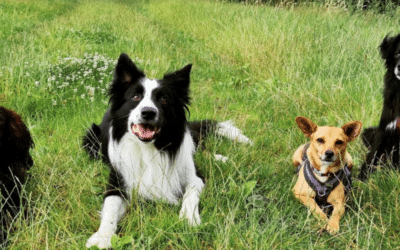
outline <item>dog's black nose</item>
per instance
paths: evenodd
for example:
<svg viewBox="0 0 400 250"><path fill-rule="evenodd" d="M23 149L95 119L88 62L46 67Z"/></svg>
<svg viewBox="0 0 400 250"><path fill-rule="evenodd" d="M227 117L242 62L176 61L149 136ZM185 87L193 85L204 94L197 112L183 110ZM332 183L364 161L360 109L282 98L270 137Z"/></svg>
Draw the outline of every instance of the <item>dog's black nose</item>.
<svg viewBox="0 0 400 250"><path fill-rule="evenodd" d="M152 120L156 117L157 113L157 110L155 108L149 107L144 107L141 112L141 115L144 120Z"/></svg>
<svg viewBox="0 0 400 250"><path fill-rule="evenodd" d="M333 157L334 156L334 152L330 150L327 150L325 153L326 158L328 158L328 159Z"/></svg>

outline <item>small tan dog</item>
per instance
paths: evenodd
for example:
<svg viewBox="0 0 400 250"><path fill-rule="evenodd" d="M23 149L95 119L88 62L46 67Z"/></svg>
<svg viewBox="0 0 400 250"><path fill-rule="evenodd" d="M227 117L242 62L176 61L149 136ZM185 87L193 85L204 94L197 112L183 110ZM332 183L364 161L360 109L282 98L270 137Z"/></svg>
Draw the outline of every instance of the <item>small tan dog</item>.
<svg viewBox="0 0 400 250"><path fill-rule="evenodd" d="M293 189L295 197L303 203L322 219L327 222L326 229L329 233L333 234L339 232L339 221L345 210L345 195L351 188L351 177L352 159L346 150L347 143L356 139L361 131L362 123L358 121L348 122L340 128L327 126L319 127L309 119L304 117L296 117L296 121L299 127L306 136L310 139L310 143L304 144L297 149L293 157L293 163L298 169L298 179Z"/></svg>

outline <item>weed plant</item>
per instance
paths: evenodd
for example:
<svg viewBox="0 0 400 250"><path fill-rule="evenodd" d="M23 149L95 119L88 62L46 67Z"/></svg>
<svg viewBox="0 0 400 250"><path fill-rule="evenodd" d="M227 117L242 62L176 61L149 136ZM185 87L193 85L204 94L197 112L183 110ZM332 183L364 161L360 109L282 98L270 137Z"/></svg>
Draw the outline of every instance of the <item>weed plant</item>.
<svg viewBox="0 0 400 250"><path fill-rule="evenodd" d="M87 101L94 102L95 98L99 98L103 101L106 101L104 96L108 89L110 84L116 63L115 59L106 58L106 57L96 53L93 55L84 54L84 58L59 58L57 65L53 65L49 67L48 72L50 76L47 80L47 85L43 86L42 92L50 92L56 98L52 100L52 105L61 104L65 106L69 106L69 102L76 102L80 98ZM35 85L40 88L40 82L36 80Z"/></svg>

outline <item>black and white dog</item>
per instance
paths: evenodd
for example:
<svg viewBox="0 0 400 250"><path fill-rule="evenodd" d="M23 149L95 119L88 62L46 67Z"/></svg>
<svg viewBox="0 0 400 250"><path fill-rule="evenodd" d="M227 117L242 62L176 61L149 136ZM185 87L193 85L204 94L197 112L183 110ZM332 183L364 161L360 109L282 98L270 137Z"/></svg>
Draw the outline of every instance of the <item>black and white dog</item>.
<svg viewBox="0 0 400 250"><path fill-rule="evenodd" d="M378 127L371 127L366 129L362 134L363 142L369 149L366 160L362 166L359 176L359 180L366 180L369 173L374 171L377 165L389 162L395 167L399 167L400 163L399 138L399 122L398 118L400 118L400 34L392 37L386 36L380 46L381 55L384 60L387 71L384 78L385 84L383 93L384 97L383 109Z"/></svg>
<svg viewBox="0 0 400 250"><path fill-rule="evenodd" d="M94 123L83 140L83 145L88 151L91 156L97 158L100 151L104 162L108 164L111 168L109 183L102 210L100 229L88 239L86 246L111 247L111 236L117 231L117 223L126 211L127 201L132 198L132 190L136 190L138 194L147 199L156 200L163 200L173 204L178 204L178 200L183 197L180 217L187 219L190 225L199 225L201 221L198 207L200 194L204 185L202 179L197 176L193 156L199 141L212 131L218 134L241 142L252 143L245 135L230 122L217 123L212 121L188 122L186 116L190 100L189 89L191 65L190 64L175 72L165 75L163 79L153 80L147 78L143 72L139 70L126 54L121 54L114 73L114 78L109 90L110 102L110 109L105 113L102 123L98 126Z"/></svg>

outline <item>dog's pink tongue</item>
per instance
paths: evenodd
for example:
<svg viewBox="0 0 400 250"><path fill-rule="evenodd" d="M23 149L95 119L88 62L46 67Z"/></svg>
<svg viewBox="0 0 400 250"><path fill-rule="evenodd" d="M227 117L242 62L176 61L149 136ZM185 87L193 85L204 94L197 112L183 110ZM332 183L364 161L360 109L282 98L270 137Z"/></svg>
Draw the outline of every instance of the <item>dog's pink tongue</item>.
<svg viewBox="0 0 400 250"><path fill-rule="evenodd" d="M132 132L136 135L143 139L150 139L154 137L155 131L150 129L151 128L146 128L139 124L133 124L132 127Z"/></svg>

